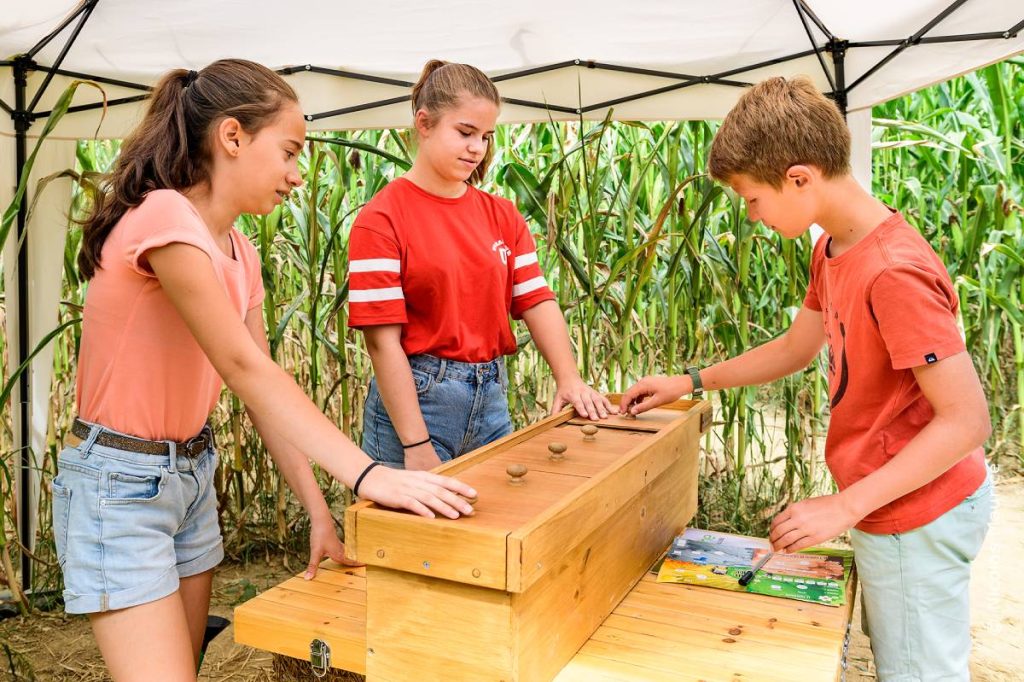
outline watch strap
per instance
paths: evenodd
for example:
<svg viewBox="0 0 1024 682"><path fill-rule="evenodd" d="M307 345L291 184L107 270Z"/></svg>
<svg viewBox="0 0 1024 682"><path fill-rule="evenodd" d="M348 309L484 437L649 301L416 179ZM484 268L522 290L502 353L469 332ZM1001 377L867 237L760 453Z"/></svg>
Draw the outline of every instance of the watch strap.
<svg viewBox="0 0 1024 682"><path fill-rule="evenodd" d="M696 366L693 366L686 368L685 373L691 377L693 387L692 396L695 399L700 399L703 397L704 391L703 385L700 377L699 370Z"/></svg>

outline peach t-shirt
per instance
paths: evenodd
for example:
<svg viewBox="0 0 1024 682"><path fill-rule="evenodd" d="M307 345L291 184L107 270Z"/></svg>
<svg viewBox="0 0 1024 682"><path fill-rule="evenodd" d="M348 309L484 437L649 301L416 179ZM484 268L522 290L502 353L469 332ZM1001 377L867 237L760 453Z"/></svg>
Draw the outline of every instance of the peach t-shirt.
<svg viewBox="0 0 1024 682"><path fill-rule="evenodd" d="M82 419L144 439L183 441L199 433L220 396L223 382L163 290L145 258L146 251L173 243L189 244L209 255L217 277L241 319L264 299L259 257L253 245L234 228L230 234L235 257L228 256L219 248L193 205L181 194L172 190L155 190L147 194L141 205L129 210L113 228L103 247L100 267L89 284L85 303L77 382L78 411Z"/></svg>

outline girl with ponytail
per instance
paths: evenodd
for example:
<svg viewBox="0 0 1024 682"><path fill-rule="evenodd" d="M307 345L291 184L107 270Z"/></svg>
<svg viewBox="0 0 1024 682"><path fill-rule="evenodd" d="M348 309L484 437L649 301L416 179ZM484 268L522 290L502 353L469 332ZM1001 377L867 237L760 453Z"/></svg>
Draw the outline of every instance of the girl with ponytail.
<svg viewBox="0 0 1024 682"><path fill-rule="evenodd" d="M418 149L414 164L407 173L382 189L358 214L350 236L349 325L363 330L375 372L364 409L363 449L376 460L395 468L428 469L511 433L504 357L518 348L508 317L523 320L554 375L557 389L552 412L571 404L581 416L597 419L615 411L606 399L580 379L563 316L539 267L534 242L524 220L511 202L483 192L472 186L483 178L493 153L493 136L500 105L498 91L486 75L472 66L433 60L426 65L411 95Z"/></svg>
<svg viewBox="0 0 1024 682"><path fill-rule="evenodd" d="M232 224L241 213L267 214L301 183L296 160L304 144L305 123L294 92L277 74L251 61L220 60L199 71L173 70L158 82L145 118L128 138L86 221L79 266L90 282L85 304L77 384L78 417L59 460L53 487L53 515L58 557L64 576L66 612L89 614L96 639L114 680L194 680L209 604L212 572L223 556L213 480L218 460L207 421L225 382L245 403L248 414L274 460L311 517L309 578L324 555L344 560L331 515L309 466L310 458L364 498L429 516L469 514L472 508L455 494L474 496L474 490L455 480L422 472L398 472L376 465L324 417L289 376L270 359L261 306L264 294L257 251Z"/></svg>

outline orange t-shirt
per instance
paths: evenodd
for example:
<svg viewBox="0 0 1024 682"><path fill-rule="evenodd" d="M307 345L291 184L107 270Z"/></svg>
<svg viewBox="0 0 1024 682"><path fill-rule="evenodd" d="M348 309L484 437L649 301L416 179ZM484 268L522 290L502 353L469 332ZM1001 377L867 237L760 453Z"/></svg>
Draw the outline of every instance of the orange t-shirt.
<svg viewBox="0 0 1024 682"><path fill-rule="evenodd" d="M912 368L936 362L966 350L957 321L958 299L946 269L928 243L899 213L894 213L866 237L836 258L827 256L829 238L819 238L812 257L810 283L803 305L822 313L828 343L831 414L826 444L826 462L841 490L885 465L934 418L934 410L916 381ZM986 474L982 448L978 448L931 482L867 515L856 527L862 531L879 534L905 532L924 525L956 506L982 483Z"/></svg>
<svg viewBox="0 0 1024 682"><path fill-rule="evenodd" d="M429 193L408 180L400 177L383 188L360 212L353 225L349 245L349 326L356 327L391 324L403 324L401 342L406 355L428 354L463 362L487 362L516 351L517 345L508 316L518 319L528 308L554 297L539 267L535 244L524 219L511 202L469 186L460 198L444 198Z"/></svg>
<svg viewBox="0 0 1024 682"><path fill-rule="evenodd" d="M181 194L172 190L150 191L139 206L129 210L113 228L102 248L101 267L89 283L84 309L77 381L78 412L83 420L145 439L183 441L199 433L220 396L223 382L164 292L145 258L146 251L173 243L186 243L209 255L217 277L241 319L264 298L259 256L252 244L234 228L230 235L236 258L226 255L218 246L193 205Z"/></svg>

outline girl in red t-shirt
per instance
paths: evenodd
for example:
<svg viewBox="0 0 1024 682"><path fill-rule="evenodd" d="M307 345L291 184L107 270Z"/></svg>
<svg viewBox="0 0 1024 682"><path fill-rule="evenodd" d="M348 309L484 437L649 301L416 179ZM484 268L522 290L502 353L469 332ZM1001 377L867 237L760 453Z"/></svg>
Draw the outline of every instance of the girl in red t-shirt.
<svg viewBox="0 0 1024 682"><path fill-rule="evenodd" d="M558 386L552 412L571 404L580 415L594 419L606 417L613 409L607 400L580 379L563 316L540 270L534 243L524 220L512 203L474 188L485 173L492 155L493 135L500 104L499 92L485 74L469 65L429 61L411 95L418 149L414 165L407 173L380 191L357 216L350 238L349 325L363 330L375 372L364 410L364 450L376 460L397 468L429 469L510 433L504 357L518 349L508 316L523 320L552 371Z"/></svg>
<svg viewBox="0 0 1024 682"><path fill-rule="evenodd" d="M241 212L268 214L301 181L296 160L304 144L305 122L293 90L278 75L257 63L224 59L197 71L174 70L157 83L145 118L123 144L116 164L84 225L80 270L90 283L84 311L78 394L80 414L58 459L58 474L52 483L54 532L67 612L88 614L99 647L114 680L194 680L209 607L212 572L223 556L213 481L218 460L206 421L224 382L244 401L257 431L311 517L311 573L325 553L343 561L343 550L307 459L311 459L366 498L433 516L431 509L453 518L473 510L454 493L474 495L474 490L454 480L422 472L398 472L377 466L332 425L269 355L260 301L264 298L257 253L232 224Z"/></svg>

